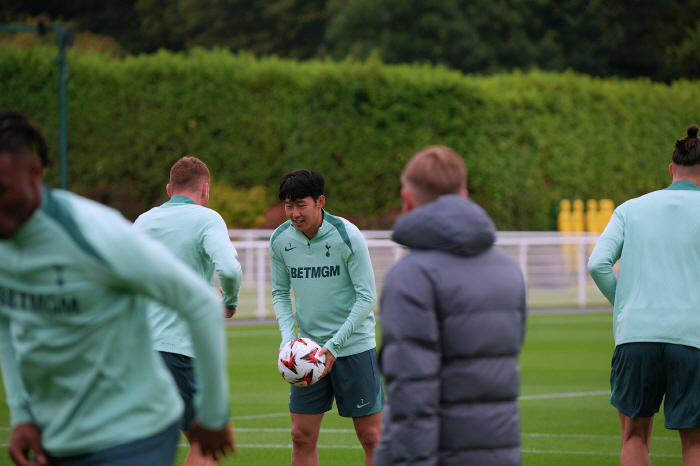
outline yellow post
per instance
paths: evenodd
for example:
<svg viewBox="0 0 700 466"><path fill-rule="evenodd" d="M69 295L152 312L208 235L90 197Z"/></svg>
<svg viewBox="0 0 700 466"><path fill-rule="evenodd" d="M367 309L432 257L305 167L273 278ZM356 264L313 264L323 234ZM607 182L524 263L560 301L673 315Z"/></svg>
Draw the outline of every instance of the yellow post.
<svg viewBox="0 0 700 466"><path fill-rule="evenodd" d="M585 214L586 226L585 230L588 232L592 232L594 233L599 232L599 217L598 202L593 199L589 199L586 203L586 212Z"/></svg>
<svg viewBox="0 0 700 466"><path fill-rule="evenodd" d="M614 212L615 206L612 200L608 199L601 199L599 202L598 224L599 232L603 232L605 228L609 222Z"/></svg>
<svg viewBox="0 0 700 466"><path fill-rule="evenodd" d="M560 201L560 208L557 220L558 228L559 232L564 236L570 235L572 230L572 219L571 202L565 199ZM565 244L561 244L561 251L565 270L568 272L573 267L573 257L571 247L571 245Z"/></svg>

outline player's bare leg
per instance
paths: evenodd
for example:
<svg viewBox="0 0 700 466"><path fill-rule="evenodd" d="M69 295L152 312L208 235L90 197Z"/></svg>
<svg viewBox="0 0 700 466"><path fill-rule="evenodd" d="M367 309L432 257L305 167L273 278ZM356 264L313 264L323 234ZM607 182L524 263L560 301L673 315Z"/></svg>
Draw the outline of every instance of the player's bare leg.
<svg viewBox="0 0 700 466"><path fill-rule="evenodd" d="M190 446L190 450L186 459L183 466L216 466L218 463L208 456L204 456L201 451L199 444L193 441L189 431L183 431L183 433L188 440Z"/></svg>
<svg viewBox="0 0 700 466"><path fill-rule="evenodd" d="M627 416L619 412L622 430L622 449L620 459L620 466L651 466L649 454L650 445L653 422L653 416L648 418L638 417L634 420Z"/></svg>
<svg viewBox="0 0 700 466"><path fill-rule="evenodd" d="M291 460L291 466L319 466L319 460L317 444L320 431L321 422L323 418L323 414L317 414L313 415L307 414L291 413L292 425L291 435L293 446Z"/></svg>
<svg viewBox="0 0 700 466"><path fill-rule="evenodd" d="M372 466L375 452L378 445L379 445L381 434L382 412L378 412L367 416L353 418L354 427L358 438L365 452L365 466Z"/></svg>
<svg viewBox="0 0 700 466"><path fill-rule="evenodd" d="M679 432L681 440L683 462L684 466L700 466L700 426L688 429L680 429Z"/></svg>

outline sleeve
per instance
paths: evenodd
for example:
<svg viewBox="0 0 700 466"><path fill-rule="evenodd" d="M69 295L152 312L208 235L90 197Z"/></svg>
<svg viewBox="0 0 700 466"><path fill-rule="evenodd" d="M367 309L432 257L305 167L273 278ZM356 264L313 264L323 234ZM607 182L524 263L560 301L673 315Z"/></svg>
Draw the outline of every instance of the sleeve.
<svg viewBox="0 0 700 466"><path fill-rule="evenodd" d="M389 273L384 282L381 300L382 338L383 343L380 361L381 370L384 375L388 407L387 414L390 433L390 445L386 445L384 455L388 455L393 459L386 464L436 464L440 427L439 413L441 356L439 326L432 282L421 267L405 262L397 264Z"/></svg>
<svg viewBox="0 0 700 466"><path fill-rule="evenodd" d="M356 299L347 319L338 331L325 345L336 358L339 351L348 339L362 324L372 311L377 300L376 295L376 288L373 270L368 249L364 238L358 230L352 239L353 251L349 256L347 263L350 278L356 293Z"/></svg>
<svg viewBox="0 0 700 466"><path fill-rule="evenodd" d="M0 363L2 370L2 379L6 395L6 399L10 413L10 423L12 427L27 422L33 422L30 409L29 398L22 382L18 364L16 358L15 352L11 340L9 326L9 320L4 316L0 315Z"/></svg>
<svg viewBox="0 0 700 466"><path fill-rule="evenodd" d="M290 294L291 284L290 278L283 260L277 253L271 241L270 247L271 269L272 293L273 308L277 319L282 339L280 349L289 341L293 340L295 337L294 318Z"/></svg>
<svg viewBox="0 0 700 466"><path fill-rule="evenodd" d="M241 266L238 260L237 252L229 239L227 227L223 219L213 211L212 219L207 225L202 235L202 246L205 251L212 261L216 269L223 292L225 305L229 309L237 309L242 278Z"/></svg>
<svg viewBox="0 0 700 466"><path fill-rule="evenodd" d="M615 210L611 219L604 231L599 238L589 259L588 264L588 271L594 281L602 293L613 306L615 299L617 280L612 269L615 263L619 260L624 242L624 218L619 208Z"/></svg>
<svg viewBox="0 0 700 466"><path fill-rule="evenodd" d="M228 385L225 337L222 312L212 312L212 309L221 309L221 304L216 294L204 280L171 253L165 246L141 233L115 222L109 230L102 229L102 240L96 242L100 247L100 252L115 275L119 285L150 298L176 311L189 325L193 346L195 371L200 384L195 396L195 404L199 423L210 429L220 429L228 420Z"/></svg>

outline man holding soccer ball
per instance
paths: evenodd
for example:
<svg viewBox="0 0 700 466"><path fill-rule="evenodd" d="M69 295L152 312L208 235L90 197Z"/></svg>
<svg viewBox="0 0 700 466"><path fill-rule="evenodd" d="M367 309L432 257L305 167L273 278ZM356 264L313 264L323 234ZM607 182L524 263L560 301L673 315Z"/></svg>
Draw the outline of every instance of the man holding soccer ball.
<svg viewBox="0 0 700 466"><path fill-rule="evenodd" d="M384 399L376 355L375 322L372 310L376 302L374 276L366 243L360 231L348 221L325 213L324 178L315 171L300 169L284 175L280 180L279 195L289 219L274 232L270 242L273 305L282 335L281 349L287 342L296 339L290 287L294 289L296 317L300 337L310 338L323 347L318 354L325 357L325 370L321 379L312 385L304 387L291 386L289 406L292 420L292 466L319 465L317 442L324 413L331 409L335 397L339 415L352 418L357 436L365 451L365 465L371 465L380 436L381 415Z"/></svg>

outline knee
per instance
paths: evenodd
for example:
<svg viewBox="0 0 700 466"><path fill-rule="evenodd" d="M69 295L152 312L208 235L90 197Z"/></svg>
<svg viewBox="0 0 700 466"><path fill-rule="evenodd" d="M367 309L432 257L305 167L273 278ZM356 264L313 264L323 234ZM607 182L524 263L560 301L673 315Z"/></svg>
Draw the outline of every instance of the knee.
<svg viewBox="0 0 700 466"><path fill-rule="evenodd" d="M374 450L380 442L381 432L380 427L373 427L371 428L365 429L361 432L358 433L358 438L363 447L366 449Z"/></svg>
<svg viewBox="0 0 700 466"><path fill-rule="evenodd" d="M316 445L318 438L318 434L301 428L297 426L293 426L291 432L291 438L294 445L299 448L309 447L313 447Z"/></svg>

